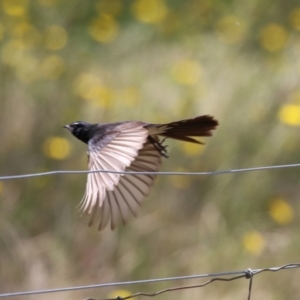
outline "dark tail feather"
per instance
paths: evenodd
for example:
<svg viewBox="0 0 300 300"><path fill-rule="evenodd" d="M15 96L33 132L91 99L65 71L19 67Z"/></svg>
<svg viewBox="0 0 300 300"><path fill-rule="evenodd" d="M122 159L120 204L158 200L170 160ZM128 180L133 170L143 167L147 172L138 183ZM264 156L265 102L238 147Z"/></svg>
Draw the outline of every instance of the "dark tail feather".
<svg viewBox="0 0 300 300"><path fill-rule="evenodd" d="M200 116L193 119L188 119L180 121L170 123L162 125L156 125L158 135L170 138L196 143L202 144L202 143L191 137L212 136L212 130L216 129L218 125L218 121L213 118L214 117L207 115L203 115L205 116Z"/></svg>

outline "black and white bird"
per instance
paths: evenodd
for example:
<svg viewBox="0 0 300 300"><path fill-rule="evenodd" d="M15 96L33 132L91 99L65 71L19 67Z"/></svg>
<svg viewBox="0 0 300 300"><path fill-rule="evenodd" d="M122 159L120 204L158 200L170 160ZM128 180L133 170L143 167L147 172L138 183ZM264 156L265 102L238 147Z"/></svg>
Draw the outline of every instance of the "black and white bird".
<svg viewBox="0 0 300 300"><path fill-rule="evenodd" d="M205 115L198 117L165 124L151 124L139 121L132 121L102 124L90 124L82 121L78 121L64 126L77 138L88 145L88 160L89 170L93 171L98 170L150 172L157 172L162 162L162 157L168 157L167 150L163 143L166 138L171 138L194 143L203 144L192 137L211 136L213 131L218 125L218 121L211 116ZM155 178L154 174L124 174L94 172L88 174L85 194L80 204L80 209L85 213L91 214L90 227L97 219L99 231L110 222L111 229L115 228L120 221L125 225L130 215L136 216L139 207L143 200L147 196ZM164 138L161 142L160 137Z"/></svg>

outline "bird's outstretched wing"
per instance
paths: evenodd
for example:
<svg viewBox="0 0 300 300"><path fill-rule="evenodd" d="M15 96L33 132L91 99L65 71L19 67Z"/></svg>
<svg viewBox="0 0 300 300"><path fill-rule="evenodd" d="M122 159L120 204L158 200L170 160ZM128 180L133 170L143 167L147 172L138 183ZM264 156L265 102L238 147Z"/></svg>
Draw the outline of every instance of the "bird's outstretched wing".
<svg viewBox="0 0 300 300"><path fill-rule="evenodd" d="M98 230L103 229L110 220L112 230L116 227L120 220L125 224L131 214L136 215L139 204L148 193L154 179L155 175L123 175L111 173L89 173L88 176L85 194L81 202L81 210L91 215L90 225L99 220ZM115 127L106 137L106 141L101 140L97 143L89 142L89 167L91 171L98 170L127 171L157 171L161 161L161 156L152 143L148 141L148 131L142 122L127 122Z"/></svg>

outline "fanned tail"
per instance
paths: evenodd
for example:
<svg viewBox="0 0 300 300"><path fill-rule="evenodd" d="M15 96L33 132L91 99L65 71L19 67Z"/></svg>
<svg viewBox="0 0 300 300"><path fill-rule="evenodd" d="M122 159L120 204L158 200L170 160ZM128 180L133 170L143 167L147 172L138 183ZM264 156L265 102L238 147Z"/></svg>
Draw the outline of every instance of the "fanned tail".
<svg viewBox="0 0 300 300"><path fill-rule="evenodd" d="M150 136L152 134L159 135L164 137L169 138L190 142L201 144L203 144L192 137L212 136L212 130L216 129L218 125L218 121L213 118L214 117L207 115L203 115L205 116L200 116L192 119L188 119L161 125L150 125L146 127L149 129Z"/></svg>

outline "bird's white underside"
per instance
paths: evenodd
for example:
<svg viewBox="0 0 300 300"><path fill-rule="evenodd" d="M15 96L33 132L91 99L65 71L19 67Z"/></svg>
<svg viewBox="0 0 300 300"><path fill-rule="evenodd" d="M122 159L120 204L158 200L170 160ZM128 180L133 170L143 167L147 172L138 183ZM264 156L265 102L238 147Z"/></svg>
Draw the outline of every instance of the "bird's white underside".
<svg viewBox="0 0 300 300"><path fill-rule="evenodd" d="M88 176L85 194L80 205L82 211L91 214L90 226L94 221L99 220L98 226L99 230L105 227L110 220L112 230L121 221L125 224L129 217L132 215L136 216L138 208L145 197L147 195L156 175L132 175L128 174L124 175L109 173L89 173ZM157 171L161 163L161 155L155 148L152 143L147 140L149 133L147 129L141 124L132 123L128 128L118 131L110 142L95 151L89 151L89 166L91 171L98 170L127 171Z"/></svg>

